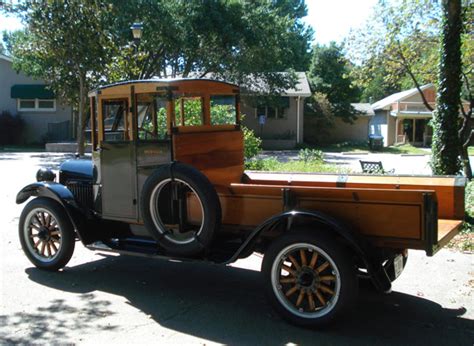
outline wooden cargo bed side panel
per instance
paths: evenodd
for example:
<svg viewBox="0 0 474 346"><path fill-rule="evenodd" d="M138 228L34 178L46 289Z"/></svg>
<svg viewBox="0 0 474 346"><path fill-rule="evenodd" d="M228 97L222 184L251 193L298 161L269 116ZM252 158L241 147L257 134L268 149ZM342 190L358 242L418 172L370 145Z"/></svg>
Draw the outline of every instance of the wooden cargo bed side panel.
<svg viewBox="0 0 474 346"><path fill-rule="evenodd" d="M265 173L247 172L248 180L248 184L263 185L308 186L317 187L341 187L351 189L357 188L366 189L411 190L428 190L436 192L438 203L438 214L440 218L447 219L464 219L464 183L457 177L433 177L411 176L398 176L350 175L320 174L284 173Z"/></svg>
<svg viewBox="0 0 474 346"><path fill-rule="evenodd" d="M297 209L314 210L324 212L351 225L361 233L369 236L399 238L414 241L420 241L424 238L423 231L423 195L426 191L374 190L329 188L297 187L292 186L291 190L297 197ZM238 184L231 184L234 196L220 195L223 212L223 224L239 224L255 226L278 213L283 211L282 198L282 186Z"/></svg>
<svg viewBox="0 0 474 346"><path fill-rule="evenodd" d="M229 131L198 133L178 133L173 136L174 156L176 160L189 164L193 166L205 174L213 184L217 185L226 186L232 183L240 182L244 170L243 149L243 136L240 130Z"/></svg>

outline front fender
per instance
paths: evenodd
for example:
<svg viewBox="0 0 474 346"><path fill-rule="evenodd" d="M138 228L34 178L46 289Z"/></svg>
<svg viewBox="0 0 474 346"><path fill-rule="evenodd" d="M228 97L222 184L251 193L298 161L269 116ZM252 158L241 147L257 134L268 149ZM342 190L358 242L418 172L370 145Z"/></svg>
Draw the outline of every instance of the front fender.
<svg viewBox="0 0 474 346"><path fill-rule="evenodd" d="M88 244L88 238L86 235L86 222L87 214L76 202L73 194L65 185L54 182L41 181L43 182L37 182L26 186L17 193L16 200L16 204L21 204L31 197L42 197L49 198L54 200L63 206L71 222L77 233L79 238L84 244Z"/></svg>
<svg viewBox="0 0 474 346"><path fill-rule="evenodd" d="M61 184L54 182L37 182L26 186L17 193L16 199L16 203L20 204L26 201L28 198L33 196L50 198L58 202L64 206L65 203L74 205L78 207L76 203L73 195L71 191L65 186Z"/></svg>
<svg viewBox="0 0 474 346"><path fill-rule="evenodd" d="M372 255L374 252L371 245L362 237L352 230L349 226L329 215L318 211L296 210L291 210L272 217L265 221L256 228L232 257L227 263L231 263L238 258L239 254L249 249L257 238L263 231L284 222L288 225L286 231L291 231L291 224L293 220L300 218L308 219L312 222L321 224L327 226L334 231L345 240L361 260L363 260L372 279L377 288L384 292L391 291L391 283L385 271L380 263Z"/></svg>

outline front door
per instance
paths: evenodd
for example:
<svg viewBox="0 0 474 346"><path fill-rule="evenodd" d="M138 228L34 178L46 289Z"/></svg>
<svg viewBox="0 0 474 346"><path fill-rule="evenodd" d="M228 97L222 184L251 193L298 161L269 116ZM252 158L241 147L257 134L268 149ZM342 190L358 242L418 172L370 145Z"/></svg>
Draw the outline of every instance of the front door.
<svg viewBox="0 0 474 346"><path fill-rule="evenodd" d="M98 150L100 153L100 179L102 199L102 217L108 219L131 221L136 220L137 216L137 201L136 188L135 153L133 142L130 138L129 131L128 117L127 116L129 108L127 99L102 100L103 132L103 139Z"/></svg>
<svg viewBox="0 0 474 346"><path fill-rule="evenodd" d="M140 211L140 199L143 185L148 177L161 165L170 163L172 159L171 154L171 142L168 134L167 121L167 100L163 95L146 93L148 94L136 94L137 114L135 118L137 131L136 152L136 172L137 189L136 193ZM141 213L138 217L141 218Z"/></svg>

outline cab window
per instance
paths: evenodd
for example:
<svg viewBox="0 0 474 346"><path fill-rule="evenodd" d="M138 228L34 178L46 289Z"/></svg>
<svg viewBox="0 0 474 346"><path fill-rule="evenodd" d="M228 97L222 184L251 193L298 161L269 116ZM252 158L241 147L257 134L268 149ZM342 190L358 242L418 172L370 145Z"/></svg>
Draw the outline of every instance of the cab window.
<svg viewBox="0 0 474 346"><path fill-rule="evenodd" d="M104 140L109 142L118 141L122 141L128 139L126 135L125 126L125 121L127 109L127 100L104 100L102 103L103 125L103 136Z"/></svg>
<svg viewBox="0 0 474 346"><path fill-rule="evenodd" d="M180 97L175 100L175 118L176 126L198 126L204 124L203 107L203 101L202 97Z"/></svg>
<svg viewBox="0 0 474 346"><path fill-rule="evenodd" d="M214 95L210 97L210 115L211 125L217 125L236 124L236 99L235 95Z"/></svg>
<svg viewBox="0 0 474 346"><path fill-rule="evenodd" d="M151 140L162 140L167 139L167 122L166 103L166 99L159 95L146 94L142 95L137 95L137 118L138 139L146 141Z"/></svg>

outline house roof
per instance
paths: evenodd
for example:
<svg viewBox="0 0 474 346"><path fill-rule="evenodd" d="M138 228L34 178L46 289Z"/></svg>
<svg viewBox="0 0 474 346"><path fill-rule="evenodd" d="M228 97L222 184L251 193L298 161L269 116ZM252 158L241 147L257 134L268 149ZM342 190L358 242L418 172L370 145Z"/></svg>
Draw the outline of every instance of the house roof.
<svg viewBox="0 0 474 346"><path fill-rule="evenodd" d="M283 96L294 96L307 97L311 96L311 92L308 80L306 76L305 72L295 72L297 79L296 84L294 88L287 89L280 93ZM252 86L249 87L250 91L259 93L269 89L266 82L257 77L252 77ZM282 74L286 74L288 72L278 72Z"/></svg>
<svg viewBox="0 0 474 346"><path fill-rule="evenodd" d="M373 108L372 108L370 103L351 103L351 106L355 108L356 110L357 111L361 113L360 116L374 116L375 114Z"/></svg>
<svg viewBox="0 0 474 346"><path fill-rule="evenodd" d="M413 88L408 90L407 90L393 94L381 100L380 100L370 106L375 110L384 109L389 109L389 106L393 103L404 100L405 99L418 93L418 89L417 88ZM434 87L434 85L430 83L420 87L421 91Z"/></svg>
<svg viewBox="0 0 474 346"><path fill-rule="evenodd" d="M0 59L10 62L14 61L13 60L12 58L6 55L2 54L0 54Z"/></svg>
<svg viewBox="0 0 474 346"><path fill-rule="evenodd" d="M306 76L305 72L296 72L297 77L298 79L294 89L293 88L285 90L284 94L287 96L296 96L307 97L311 96L311 92L308 80Z"/></svg>

